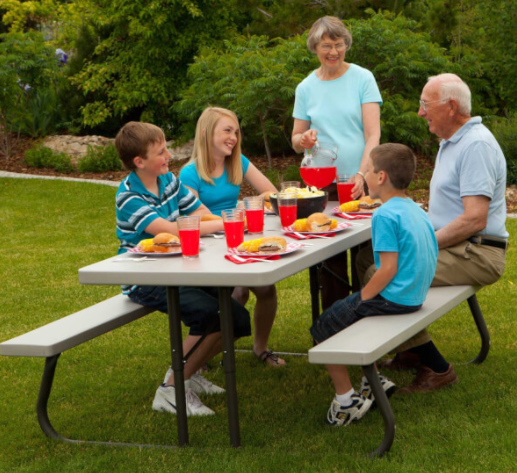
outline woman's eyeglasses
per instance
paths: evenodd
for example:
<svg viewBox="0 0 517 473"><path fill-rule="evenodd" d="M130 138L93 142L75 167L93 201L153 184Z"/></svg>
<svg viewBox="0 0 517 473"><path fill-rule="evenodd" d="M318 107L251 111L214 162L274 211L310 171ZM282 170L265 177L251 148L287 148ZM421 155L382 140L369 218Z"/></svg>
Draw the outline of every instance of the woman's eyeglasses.
<svg viewBox="0 0 517 473"><path fill-rule="evenodd" d="M346 44L342 43L341 43L333 45L329 44L323 44L319 46L320 50L326 53L329 52L334 48L335 48L337 52L342 52L346 50Z"/></svg>

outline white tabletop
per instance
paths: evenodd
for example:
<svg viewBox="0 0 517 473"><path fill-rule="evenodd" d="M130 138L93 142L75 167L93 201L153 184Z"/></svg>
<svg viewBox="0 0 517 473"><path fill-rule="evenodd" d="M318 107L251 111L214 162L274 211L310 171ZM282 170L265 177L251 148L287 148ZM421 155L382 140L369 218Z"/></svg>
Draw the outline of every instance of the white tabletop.
<svg viewBox="0 0 517 473"><path fill-rule="evenodd" d="M371 219L362 219L355 221L348 221L352 226L338 233L335 237L324 239L296 240L286 237L287 241L311 245L285 255L271 263L235 264L223 258L227 251L225 238L217 239L209 237L202 237L203 244L198 258L189 260L185 259L180 255L168 256L157 256L155 261L131 262L113 262L114 259L139 257L131 254L116 256L83 268L79 270L79 282L84 284L107 285L131 284L169 286L261 286L273 284L371 238ZM245 235L245 240L269 236L283 236L278 216L266 215L263 235ZM328 202L326 212L329 216L338 202ZM334 217L340 222L345 220Z"/></svg>

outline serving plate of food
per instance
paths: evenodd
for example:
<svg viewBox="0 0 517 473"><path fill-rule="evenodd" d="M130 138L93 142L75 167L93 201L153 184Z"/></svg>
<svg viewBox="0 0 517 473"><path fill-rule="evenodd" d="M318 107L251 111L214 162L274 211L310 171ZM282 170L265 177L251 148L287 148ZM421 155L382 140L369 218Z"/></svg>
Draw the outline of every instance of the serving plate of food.
<svg viewBox="0 0 517 473"><path fill-rule="evenodd" d="M295 221L293 225L284 227L281 228L284 233L289 233L294 232L302 234L334 233L342 231L351 226L353 226L349 223L343 222L339 223L325 214L321 213L315 213L304 219L299 219Z"/></svg>
<svg viewBox="0 0 517 473"><path fill-rule="evenodd" d="M368 196L366 196L355 201L347 202L336 207L332 209L334 214L344 213L352 215L371 215L378 208L382 205L381 199L373 199Z"/></svg>
<svg viewBox="0 0 517 473"><path fill-rule="evenodd" d="M174 256L182 254L181 246L179 237L168 233L159 233L154 238L141 240L136 247L128 249L127 253L149 256ZM200 242L200 246L204 246L204 242Z"/></svg>

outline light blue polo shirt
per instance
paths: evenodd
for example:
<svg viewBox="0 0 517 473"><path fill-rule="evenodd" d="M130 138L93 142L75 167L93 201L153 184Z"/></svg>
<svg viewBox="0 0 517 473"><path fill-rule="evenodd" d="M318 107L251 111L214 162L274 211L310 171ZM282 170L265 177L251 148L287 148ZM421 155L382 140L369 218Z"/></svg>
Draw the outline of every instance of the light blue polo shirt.
<svg viewBox="0 0 517 473"><path fill-rule="evenodd" d="M159 195L157 196L147 190L134 170L121 182L116 195L116 232L120 242L118 254L124 253L130 248L134 247L143 239L154 238L151 234L144 231L151 222L160 217L170 222L174 222L180 215L187 215L195 211L202 204L171 172L158 176Z"/></svg>
<svg viewBox="0 0 517 473"><path fill-rule="evenodd" d="M376 267L380 268L380 259L379 252L398 252L398 264L397 273L380 294L388 300L395 303L408 306L417 306L423 303L434 276L437 264L438 248L434 230L425 212L409 198L394 197L390 199L375 211L372 220L372 242Z"/></svg>
<svg viewBox="0 0 517 473"><path fill-rule="evenodd" d="M506 188L506 162L502 151L494 136L482 123L481 117L473 117L464 125L450 139L441 141L430 186L429 217L436 231L441 229L461 215L464 211L462 197L471 196L487 196L490 200L488 215L487 226L477 234L507 239L509 235L505 228L506 212L505 192Z"/></svg>
<svg viewBox="0 0 517 473"><path fill-rule="evenodd" d="M293 117L301 120L310 121L310 128L318 130L318 141L323 142L329 142L338 146L337 173L342 174L355 174L359 169L365 145L364 131L362 117L362 104L375 102L382 105L382 98L373 74L368 70L351 63L349 68L345 74L338 79L327 81L321 81L314 71L297 86Z"/></svg>
<svg viewBox="0 0 517 473"><path fill-rule="evenodd" d="M236 208L237 203L240 191L240 185L236 185L228 181L228 175L226 166L222 175L217 178L213 178L213 184L203 181L198 173L194 161L182 168L179 176L182 183L197 192L200 201L214 214L220 216L222 210ZM249 166L249 161L245 156L241 155L241 160L243 176L245 176Z"/></svg>

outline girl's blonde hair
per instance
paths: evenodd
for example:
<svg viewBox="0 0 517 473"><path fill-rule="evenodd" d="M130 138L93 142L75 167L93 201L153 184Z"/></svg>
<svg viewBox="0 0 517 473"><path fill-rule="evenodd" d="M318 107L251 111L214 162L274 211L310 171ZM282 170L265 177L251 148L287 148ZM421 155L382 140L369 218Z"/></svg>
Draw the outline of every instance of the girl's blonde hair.
<svg viewBox="0 0 517 473"><path fill-rule="evenodd" d="M213 184L213 180L211 176L215 166L212 159L213 151L213 138L214 130L219 120L224 116L226 116L234 120L239 128L239 122L234 112L223 108L215 107L208 107L203 112L199 118L197 123L194 144L193 152L189 163L194 162L199 176L207 183ZM226 158L225 166L228 174L229 182L235 185L241 185L243 178L243 173L241 159L241 135L239 130L236 143L230 156Z"/></svg>

